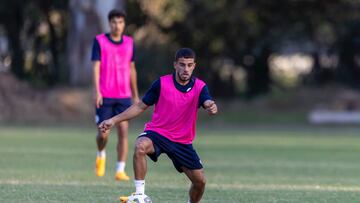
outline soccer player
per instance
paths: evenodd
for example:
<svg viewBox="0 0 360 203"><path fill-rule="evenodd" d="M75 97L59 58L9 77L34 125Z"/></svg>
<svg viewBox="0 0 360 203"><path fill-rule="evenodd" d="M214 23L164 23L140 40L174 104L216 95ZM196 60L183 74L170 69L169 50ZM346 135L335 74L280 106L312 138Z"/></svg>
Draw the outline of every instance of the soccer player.
<svg viewBox="0 0 360 203"><path fill-rule="evenodd" d="M124 111L131 105L131 98L135 104L139 102L137 83L137 76L134 58L134 44L132 38L123 34L125 27L125 20L126 16L124 12L117 10L111 10L108 15L110 33L104 33L96 36L93 44L92 57L94 73L94 84L96 92L96 123L98 124L105 120L110 118ZM128 150L128 121L124 120L116 124L118 132L118 140L117 147L118 159L115 177L116 180L130 180L125 171L125 167ZM105 173L105 167L106 157L105 148L109 134L108 132L103 132L98 129L98 133L96 139L98 149L97 153L95 171L97 176L102 177Z"/></svg>
<svg viewBox="0 0 360 203"><path fill-rule="evenodd" d="M102 122L98 127L104 132L108 133L111 127L119 123L133 118L139 115L147 109L151 105L155 104L152 120L145 125L145 130L137 139L133 158L135 179L134 181L136 190L132 197L145 193L145 176L147 172L147 168L146 155L148 155L155 163L160 154L165 153L172 161L174 166L179 173L184 172L190 180L192 184L189 192L189 202L194 203L200 202L205 188L205 179L202 164L199 157L193 147L192 143L195 137L197 113L198 108L201 106L211 115L217 114L217 106L210 96L208 89L205 83L192 75L195 65L195 53L190 48L181 48L175 55L174 67L175 71L173 74L163 76L154 82L141 101L133 105L122 113ZM127 201L128 197L119 197L123 201Z"/></svg>

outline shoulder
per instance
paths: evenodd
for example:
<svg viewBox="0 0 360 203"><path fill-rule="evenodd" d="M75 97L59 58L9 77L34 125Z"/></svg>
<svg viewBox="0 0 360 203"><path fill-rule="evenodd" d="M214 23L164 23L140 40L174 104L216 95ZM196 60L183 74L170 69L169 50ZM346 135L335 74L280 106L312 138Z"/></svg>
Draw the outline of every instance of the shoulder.
<svg viewBox="0 0 360 203"><path fill-rule="evenodd" d="M197 86L198 84L201 88L207 85L206 84L203 80L202 80L196 77L195 76L195 82Z"/></svg>
<svg viewBox="0 0 360 203"><path fill-rule="evenodd" d="M122 39L130 42L133 42L133 38L132 37L127 35L123 35L122 37L124 38Z"/></svg>
<svg viewBox="0 0 360 203"><path fill-rule="evenodd" d="M159 79L158 79L154 81L153 80L152 87L156 89L160 89L161 83L160 77Z"/></svg>
<svg viewBox="0 0 360 203"><path fill-rule="evenodd" d="M98 40L99 40L105 37L105 33L101 33L101 34L96 35L95 39Z"/></svg>
<svg viewBox="0 0 360 203"><path fill-rule="evenodd" d="M160 88L161 87L166 87L173 83L172 75L170 74L168 75L163 75L159 77L159 82L161 82Z"/></svg>
<svg viewBox="0 0 360 203"><path fill-rule="evenodd" d="M164 75L160 76L160 80L163 80L172 79L172 74L166 74L168 75Z"/></svg>

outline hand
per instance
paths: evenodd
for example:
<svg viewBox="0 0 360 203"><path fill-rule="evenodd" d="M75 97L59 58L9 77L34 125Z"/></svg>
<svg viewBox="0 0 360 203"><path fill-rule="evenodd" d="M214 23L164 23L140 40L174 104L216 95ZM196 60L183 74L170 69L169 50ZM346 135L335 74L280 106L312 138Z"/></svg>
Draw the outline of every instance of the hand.
<svg viewBox="0 0 360 203"><path fill-rule="evenodd" d="M101 94L99 93L96 94L96 98L95 105L96 103L96 108L99 108L103 103L103 98Z"/></svg>
<svg viewBox="0 0 360 203"><path fill-rule="evenodd" d="M111 129L115 124L115 123L111 118L106 120L105 120L99 124L98 128L104 133L105 133Z"/></svg>
<svg viewBox="0 0 360 203"><path fill-rule="evenodd" d="M203 105L204 105L205 109L209 114L209 115L213 115L217 114L218 110L217 111L217 106L214 101L210 100L206 100Z"/></svg>

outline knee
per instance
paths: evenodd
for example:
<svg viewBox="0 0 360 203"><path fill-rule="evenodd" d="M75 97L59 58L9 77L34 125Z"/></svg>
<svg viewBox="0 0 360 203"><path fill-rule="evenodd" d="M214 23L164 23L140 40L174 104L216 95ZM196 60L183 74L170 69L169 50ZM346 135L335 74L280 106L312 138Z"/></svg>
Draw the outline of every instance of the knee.
<svg viewBox="0 0 360 203"><path fill-rule="evenodd" d="M200 188L204 188L206 184L206 179L203 175L203 177L199 178L194 181L193 182L194 186Z"/></svg>
<svg viewBox="0 0 360 203"><path fill-rule="evenodd" d="M137 142L135 146L134 155L137 156L145 156L146 154L146 149L145 145L141 142Z"/></svg>
<svg viewBox="0 0 360 203"><path fill-rule="evenodd" d="M107 140L108 136L108 133L105 133L99 132L97 138L99 140Z"/></svg>

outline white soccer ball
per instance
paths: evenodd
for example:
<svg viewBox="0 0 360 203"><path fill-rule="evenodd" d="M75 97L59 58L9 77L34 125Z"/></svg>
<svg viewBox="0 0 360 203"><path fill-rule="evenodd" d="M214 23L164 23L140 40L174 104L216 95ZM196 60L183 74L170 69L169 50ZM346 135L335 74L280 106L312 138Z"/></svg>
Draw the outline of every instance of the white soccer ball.
<svg viewBox="0 0 360 203"><path fill-rule="evenodd" d="M128 199L127 203L152 203L152 200L148 196L144 194L140 195L139 194L135 194L128 197L130 198Z"/></svg>

